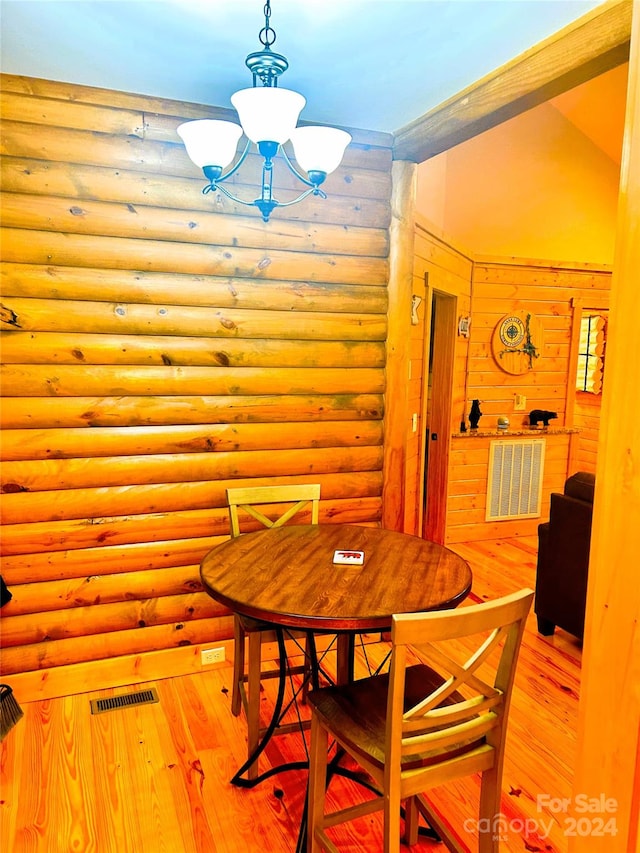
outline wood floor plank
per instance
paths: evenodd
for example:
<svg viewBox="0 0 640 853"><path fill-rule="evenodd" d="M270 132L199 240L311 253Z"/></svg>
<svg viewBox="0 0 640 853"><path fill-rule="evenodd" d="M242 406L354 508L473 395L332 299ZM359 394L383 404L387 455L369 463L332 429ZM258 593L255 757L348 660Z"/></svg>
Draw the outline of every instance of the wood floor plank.
<svg viewBox="0 0 640 853"><path fill-rule="evenodd" d="M16 806L15 837L16 849L24 849L25 853L45 851L52 827L60 828L59 807L64 806L64 797L57 805L49 799L47 788L56 787L49 769L53 766L51 759L52 741L55 737L56 727L55 710L62 704L51 701L28 705L23 721L26 729L20 752L16 752L16 772L23 781L16 792L14 800Z"/></svg>
<svg viewBox="0 0 640 853"><path fill-rule="evenodd" d="M92 768L92 756L89 726L90 721L87 715L78 711L80 703L78 696L70 696L60 703L62 711L56 739L57 769L55 776L55 783L59 791L68 789L68 796L60 799L67 804L68 810L66 817L68 829L67 833L70 849L87 851L87 853L99 853L101 846L99 842L99 829L102 824L96 818L95 812L92 807L94 790ZM67 779L73 779L75 784L67 786Z"/></svg>
<svg viewBox="0 0 640 853"><path fill-rule="evenodd" d="M142 838L138 831L138 823L128 805L129 780L127 775L122 772L119 755L126 745L121 742L113 720L107 713L93 717L90 731L93 781L96 794L94 805L96 823L100 827L101 843L105 850L121 848L126 850L127 845L142 843ZM87 695L78 697L86 713L88 702Z"/></svg>
<svg viewBox="0 0 640 853"><path fill-rule="evenodd" d="M248 791L228 783L247 755L245 718L231 716L232 667L228 665L154 683L160 702L91 716L89 699L128 692L127 687L26 704L25 715L0 745L2 802L0 806L2 852L25 853L289 853L294 849L306 792L306 771L281 772ZM529 615L514 688L504 770L500 828L504 853L528 851L567 853L563 816L539 806L538 796L570 797L575 755L581 655L580 642L559 630L551 637L538 636L534 614ZM473 592L463 606L534 585L537 541L532 538L460 544L453 547L473 566ZM469 852L476 849L475 821L478 807L479 779L471 776L430 792L435 809ZM377 853L382 850L381 818L376 813L335 830L335 839L344 853ZM302 735L274 737L261 760L261 771L305 756ZM328 799L336 808L363 796L362 789L344 778L333 779ZM276 682L267 680L261 698L267 715L275 699ZM441 852L444 848L421 836L415 853ZM367 645L367 654L374 664L383 658L384 644ZM363 655L358 653L359 666L365 675Z"/></svg>

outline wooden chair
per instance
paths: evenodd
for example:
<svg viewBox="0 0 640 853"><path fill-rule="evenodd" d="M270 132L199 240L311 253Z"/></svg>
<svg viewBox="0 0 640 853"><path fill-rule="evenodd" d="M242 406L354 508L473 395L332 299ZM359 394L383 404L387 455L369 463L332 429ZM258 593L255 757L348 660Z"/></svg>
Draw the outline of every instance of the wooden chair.
<svg viewBox="0 0 640 853"><path fill-rule="evenodd" d="M279 669L262 669L262 645L266 642L275 642L275 634L270 624L236 614L234 618L234 664L232 702L232 713L237 716L244 705L247 719L248 739L248 756L254 752L264 731L260 725L260 682L262 678L280 677ZM319 516L320 484L305 484L239 488L227 489L227 500L229 511L231 537L241 536L240 511L267 527L281 527L311 503L311 524L318 524ZM301 666L288 668L289 674L302 673L306 677L308 673L307 661ZM248 779L256 779L258 772L257 760L248 770ZM248 636L248 659L245 665L245 641ZM282 733L291 727L280 726L278 730ZM272 511L266 515L270 504ZM305 686L304 697L307 691Z"/></svg>
<svg viewBox="0 0 640 853"><path fill-rule="evenodd" d="M327 828L384 807L384 852L394 853L400 849L401 801L405 801L404 841L411 846L417 841L419 810L451 850L463 851L450 828L435 815L423 792L460 776L481 773L478 849L482 853L499 849L495 832L500 820L501 782L509 705L520 644L534 592L526 589L495 601L444 611L394 616L391 635L392 653L390 672L335 687L323 687L308 694L312 713L307 852L338 851L327 835ZM369 774L380 796L325 815L325 796L329 737Z"/></svg>

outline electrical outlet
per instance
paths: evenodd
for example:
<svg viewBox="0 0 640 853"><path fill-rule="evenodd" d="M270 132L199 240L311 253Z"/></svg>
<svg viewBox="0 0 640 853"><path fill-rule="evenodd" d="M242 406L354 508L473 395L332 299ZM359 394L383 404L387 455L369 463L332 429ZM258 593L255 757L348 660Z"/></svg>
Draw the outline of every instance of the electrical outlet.
<svg viewBox="0 0 640 853"><path fill-rule="evenodd" d="M225 651L224 647L217 647L219 648L205 649L201 650L201 665L209 665L224 662L225 660Z"/></svg>

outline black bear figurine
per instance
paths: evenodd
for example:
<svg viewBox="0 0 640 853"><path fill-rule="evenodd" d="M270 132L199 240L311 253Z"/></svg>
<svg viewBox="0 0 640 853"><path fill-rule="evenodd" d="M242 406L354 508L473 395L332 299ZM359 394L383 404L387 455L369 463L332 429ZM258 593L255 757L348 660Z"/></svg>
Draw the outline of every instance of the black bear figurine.
<svg viewBox="0 0 640 853"><path fill-rule="evenodd" d="M544 410L540 410L536 409L531 411L529 415L530 422L530 426L537 426L542 421L544 427L549 427L549 420L557 418L557 413L555 412Z"/></svg>
<svg viewBox="0 0 640 853"><path fill-rule="evenodd" d="M471 427L474 430L478 428L479 419L482 415L480 408L480 402L478 399L474 399L470 410L469 419Z"/></svg>

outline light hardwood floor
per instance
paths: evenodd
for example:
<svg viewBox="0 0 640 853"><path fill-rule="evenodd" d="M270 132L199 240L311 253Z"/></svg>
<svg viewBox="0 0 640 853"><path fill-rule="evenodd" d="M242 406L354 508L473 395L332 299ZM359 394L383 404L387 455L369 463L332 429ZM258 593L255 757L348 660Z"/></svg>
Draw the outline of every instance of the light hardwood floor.
<svg viewBox="0 0 640 853"><path fill-rule="evenodd" d="M232 667L228 664L199 674L154 682L161 702L91 716L89 699L128 692L126 688L25 704L25 715L1 744L1 850L14 853L210 853L293 852L304 802L306 782L305 771L291 771L274 776L249 791L232 787L229 780L246 755L245 722L230 713ZM504 774L501 830L503 851L540 851L562 853L567 850L563 815L538 806L538 797L570 797L574 759L581 652L578 640L558 630L552 639L539 636L531 613L522 649L512 705ZM531 538L459 545L454 548L470 562L474 573L473 600L485 600L534 583L537 541ZM472 777L433 791L432 800L471 852L477 848L472 822L477 814L479 781ZM360 820L336 836L344 851L374 853L382 849L380 818L376 814ZM273 737L260 769L304 756L300 735ZM330 786L338 803L358 794L351 783L337 778ZM422 838L414 851L440 850L444 847ZM265 682L264 703L273 701L272 688Z"/></svg>

